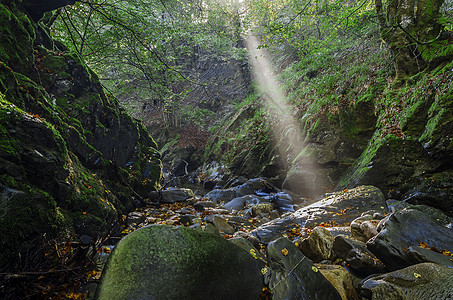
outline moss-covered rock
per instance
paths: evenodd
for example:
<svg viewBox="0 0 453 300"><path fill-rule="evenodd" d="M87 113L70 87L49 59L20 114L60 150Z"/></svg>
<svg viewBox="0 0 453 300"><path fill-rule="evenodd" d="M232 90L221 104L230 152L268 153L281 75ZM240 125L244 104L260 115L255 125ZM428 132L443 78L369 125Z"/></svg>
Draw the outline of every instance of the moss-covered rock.
<svg viewBox="0 0 453 300"><path fill-rule="evenodd" d="M65 234L87 235L96 240L107 233L120 215L135 208L133 202L147 197L148 193L158 187L161 176L161 163L156 143L146 132L141 123L130 117L119 105L117 100L105 95L97 77L82 61L77 54L49 49L39 44L44 40L35 38L36 24L28 19L27 15L16 8L14 1L9 1L10 7L5 6L3 0L0 4L0 25L3 33L0 37L0 148L0 184L4 192L0 198L1 234L0 261L0 269L7 268L14 264L22 264L18 257L28 251L40 252L41 241ZM21 233L16 236L11 234L14 230Z"/></svg>
<svg viewBox="0 0 453 300"><path fill-rule="evenodd" d="M104 272L101 284L98 289L98 299L178 299L190 297L192 299L258 299L263 285L263 281L260 270L263 266L262 262L256 259L246 251L218 236L183 227L176 228L164 225L143 227L122 239L115 248Z"/></svg>

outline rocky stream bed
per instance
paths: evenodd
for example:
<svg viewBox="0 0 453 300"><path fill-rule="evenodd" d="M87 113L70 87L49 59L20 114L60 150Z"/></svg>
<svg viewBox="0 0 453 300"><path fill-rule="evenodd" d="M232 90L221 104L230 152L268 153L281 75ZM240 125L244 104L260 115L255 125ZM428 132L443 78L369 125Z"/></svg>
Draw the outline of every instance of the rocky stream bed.
<svg viewBox="0 0 453 300"><path fill-rule="evenodd" d="M106 245L98 256L99 269L107 261L99 284L88 285L87 298L108 299L453 299L453 220L439 210L423 205L414 205L386 199L378 188L371 186L360 186L353 189L327 194L322 199L309 201L276 188L264 178L247 179L243 177L236 177L224 182L217 171L202 177L191 174L189 181L211 188L209 192L203 189L172 187L151 194L152 202L124 217L124 237L115 245Z"/></svg>

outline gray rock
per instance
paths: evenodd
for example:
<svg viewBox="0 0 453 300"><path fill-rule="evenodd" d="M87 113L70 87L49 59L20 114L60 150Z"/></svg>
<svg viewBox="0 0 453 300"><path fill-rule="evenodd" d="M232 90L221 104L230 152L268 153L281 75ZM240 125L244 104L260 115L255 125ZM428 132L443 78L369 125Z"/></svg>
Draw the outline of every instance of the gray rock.
<svg viewBox="0 0 453 300"><path fill-rule="evenodd" d="M214 202L210 201L197 201L197 202L193 204L193 206L196 210L201 211L205 210L207 208L213 208L217 205Z"/></svg>
<svg viewBox="0 0 453 300"><path fill-rule="evenodd" d="M340 295L332 285L319 271L308 258L306 258L292 242L285 238L280 238L270 243L267 248L267 252L271 273L269 286L273 294L273 300L288 299L298 299L323 300L328 299L330 300L341 299Z"/></svg>
<svg viewBox="0 0 453 300"><path fill-rule="evenodd" d="M387 212L384 196L380 190L371 186L362 186L351 190L332 193L327 197L317 202L300 209L293 213L283 216L259 227L252 231L252 234L256 236L261 242L267 243L280 237L288 230L297 226L306 227L310 226L313 227L323 223L333 223L339 226L344 226L358 217L364 212L372 210L378 212Z"/></svg>
<svg viewBox="0 0 453 300"><path fill-rule="evenodd" d="M206 217L206 221L213 224L219 231L230 235L234 234L235 232L234 228L230 225L228 223L225 219L219 216L215 215L210 215Z"/></svg>
<svg viewBox="0 0 453 300"><path fill-rule="evenodd" d="M365 299L379 300L384 299L413 300L414 299L438 299L440 300L453 299L453 269L430 263L422 263L389 273L368 278L361 283L360 290L360 295Z"/></svg>
<svg viewBox="0 0 453 300"><path fill-rule="evenodd" d="M334 286L339 293L342 300L358 300L358 296L355 287L354 287L352 275L343 267L339 265L316 264L316 266L320 271L323 276Z"/></svg>
<svg viewBox="0 0 453 300"><path fill-rule="evenodd" d="M368 275L376 273L380 273L386 270L386 268L383 263L378 260L366 247L366 244L343 236L337 236L334 241L332 250L335 254L337 256L345 261L351 269L363 275Z"/></svg>
<svg viewBox="0 0 453 300"><path fill-rule="evenodd" d="M240 247L251 254L255 259L260 259L265 265L267 262L266 257L254 246L253 245L250 241L243 237L234 237L230 239L227 240L230 242Z"/></svg>
<svg viewBox="0 0 453 300"><path fill-rule="evenodd" d="M319 226L314 228L310 236L300 242L300 249L308 258L314 262L319 262L323 260L327 260L331 259L331 253L333 245L334 239L333 235L325 228Z"/></svg>
<svg viewBox="0 0 453 300"><path fill-rule="evenodd" d="M379 222L378 220L373 220L373 216L369 215L365 215L356 219L351 222L351 231L352 237L353 237L358 240L366 243L370 238L374 236L378 233L376 228Z"/></svg>
<svg viewBox="0 0 453 300"><path fill-rule="evenodd" d="M128 235L119 242L111 256L103 275L102 281L98 289L98 299L187 299L188 295L193 299L212 299L213 295L218 299L258 299L262 289L263 283L261 272L262 263L254 258L246 251L220 237L184 227L177 227L163 226L146 226Z"/></svg>
<svg viewBox="0 0 453 300"><path fill-rule="evenodd" d="M143 213L135 211L136 212L132 212L127 215L127 226L130 226L134 224L138 225L139 224L145 221L146 219L145 215Z"/></svg>
<svg viewBox="0 0 453 300"><path fill-rule="evenodd" d="M413 206L392 214L387 218L383 220L384 223L383 228L378 235L368 241L367 246L370 250L388 266L393 269L405 267L414 264L425 262L432 262L444 265L445 261L432 260L437 256L417 255L414 247L420 246L420 243L425 243L429 247L434 247L439 250L447 250L453 253L453 235L452 220L440 211L426 206L421 205L419 206Z"/></svg>
<svg viewBox="0 0 453 300"><path fill-rule="evenodd" d="M239 185L233 188L237 193L239 195L247 195L254 194L257 192L269 193L273 193L277 192L277 189L262 178L255 178L249 180L245 183L241 185Z"/></svg>
<svg viewBox="0 0 453 300"><path fill-rule="evenodd" d="M150 197L156 201L160 201L163 203L168 203L183 202L188 199L194 197L194 194L192 190L184 188L176 188L174 189L164 190L160 192L158 191L154 191L150 192Z"/></svg>
<svg viewBox="0 0 453 300"><path fill-rule="evenodd" d="M243 231L238 231L233 234L233 238L244 238L253 245L256 249L260 249L260 244L257 238L250 234L250 233Z"/></svg>
<svg viewBox="0 0 453 300"><path fill-rule="evenodd" d="M205 198L216 203L224 202L228 202L237 197L237 195L236 191L229 189L216 189L211 191L205 195Z"/></svg>
<svg viewBox="0 0 453 300"><path fill-rule="evenodd" d="M258 204L259 203L265 200L264 199L255 195L247 195L245 196L237 197L233 199L224 205L223 206L224 208L229 210L230 211L239 211L243 209L248 205Z"/></svg>

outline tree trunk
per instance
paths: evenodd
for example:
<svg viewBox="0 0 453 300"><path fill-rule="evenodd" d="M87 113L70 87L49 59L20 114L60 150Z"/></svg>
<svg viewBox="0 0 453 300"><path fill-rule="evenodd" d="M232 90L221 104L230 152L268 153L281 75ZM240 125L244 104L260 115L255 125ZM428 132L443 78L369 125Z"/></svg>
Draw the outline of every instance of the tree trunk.
<svg viewBox="0 0 453 300"><path fill-rule="evenodd" d="M384 6L381 0L375 0L375 6L377 11L380 28L380 33L381 37L389 46L395 64L396 76L392 86L398 87L405 84L408 78L424 70L428 65L422 55L423 47L428 44L436 40L439 35L441 28L438 22L440 14L440 8L445 0L391 0L385 1Z"/></svg>

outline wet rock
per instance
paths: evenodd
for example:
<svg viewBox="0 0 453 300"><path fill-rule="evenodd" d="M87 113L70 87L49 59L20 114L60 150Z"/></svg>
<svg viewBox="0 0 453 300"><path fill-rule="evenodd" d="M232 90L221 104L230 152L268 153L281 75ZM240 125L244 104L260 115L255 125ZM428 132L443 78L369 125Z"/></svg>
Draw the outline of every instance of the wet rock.
<svg viewBox="0 0 453 300"><path fill-rule="evenodd" d="M401 300L424 299L453 299L453 269L445 267L432 263L422 263L389 273L384 274L365 279L361 284L360 289L360 295L365 299L379 300L384 299L397 299Z"/></svg>
<svg viewBox="0 0 453 300"><path fill-rule="evenodd" d="M123 238L117 245L104 272L102 280L97 293L99 299L186 299L189 294L191 299L212 299L214 294L219 299L258 299L263 285L261 271L262 263L254 258L246 251L220 237L184 227L156 226L148 226L140 229Z"/></svg>
<svg viewBox="0 0 453 300"><path fill-rule="evenodd" d="M435 256L417 255L417 246L434 247L440 251L445 250L453 252L453 233L452 220L447 216L437 209L421 205L419 206L412 206L392 214L387 218L383 220L383 228L378 235L368 241L367 245L370 250L388 266L393 269L404 267L414 264L424 262L433 262L443 264L445 261L431 260Z"/></svg>
<svg viewBox="0 0 453 300"><path fill-rule="evenodd" d="M233 199L224 205L222 206L230 211L236 210L234 211L239 211L245 208L246 206L260 203L263 201L265 201L264 198L256 196L257 195L247 195L245 196L237 197Z"/></svg>
<svg viewBox="0 0 453 300"><path fill-rule="evenodd" d="M183 202L190 198L194 197L194 194L192 190L184 188L176 188L174 189L165 190L158 192L160 191L153 191L150 193L150 197L155 201L159 201L162 203L168 203Z"/></svg>
<svg viewBox="0 0 453 300"><path fill-rule="evenodd" d="M327 299L332 300L341 298L339 294L329 281L319 272L318 268L313 265L292 242L285 238L279 238L268 245L267 252L271 274L269 282L269 286L273 294L273 300L288 299L300 299L323 300Z"/></svg>
<svg viewBox="0 0 453 300"><path fill-rule="evenodd" d="M237 195L236 191L229 189L217 189L211 191L205 195L205 198L216 203L224 202L228 202L237 197Z"/></svg>
<svg viewBox="0 0 453 300"><path fill-rule="evenodd" d="M246 183L237 186L233 188L237 193L239 195L247 195L254 194L257 192L266 193L268 194L277 192L277 188L273 187L272 185L262 178L256 178L248 180Z"/></svg>
<svg viewBox="0 0 453 300"><path fill-rule="evenodd" d="M251 232L262 242L267 243L281 236L288 230L297 226L306 227L310 226L313 227L321 223L327 223L332 225L341 226L350 225L349 223L365 212L372 211L386 213L386 205L384 197L380 190L371 186L362 186L354 189L333 193L327 197L317 202L302 208L295 212L274 220L255 229Z"/></svg>
<svg viewBox="0 0 453 300"><path fill-rule="evenodd" d="M334 241L332 250L335 254L337 256L345 261L351 269L363 275L368 275L382 272L386 270L386 268L383 263L378 260L367 248L365 243L353 240L353 239L342 236L337 236Z"/></svg>
<svg viewBox="0 0 453 300"><path fill-rule="evenodd" d="M356 290L354 286L352 277L350 273L344 268L342 266L336 265L316 264L316 266L324 277L332 284L339 293L342 300L358 300L358 296Z"/></svg>
<svg viewBox="0 0 453 300"><path fill-rule="evenodd" d="M301 241L300 245L300 249L303 253L307 257L314 262L319 262L323 260L327 260L331 259L331 254L334 238L328 230L323 227L315 227L309 237Z"/></svg>

